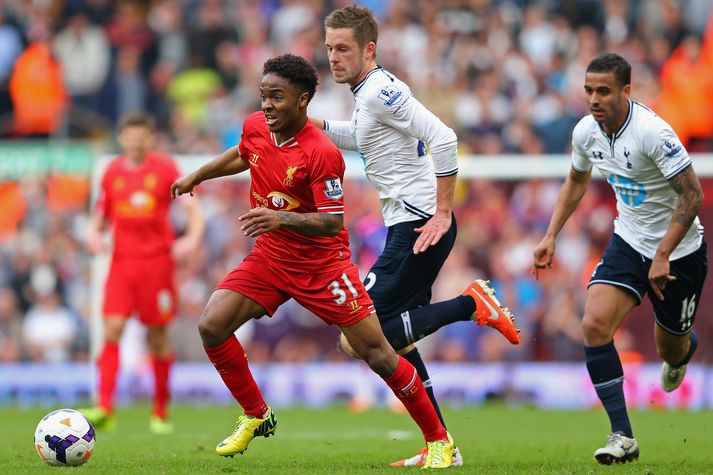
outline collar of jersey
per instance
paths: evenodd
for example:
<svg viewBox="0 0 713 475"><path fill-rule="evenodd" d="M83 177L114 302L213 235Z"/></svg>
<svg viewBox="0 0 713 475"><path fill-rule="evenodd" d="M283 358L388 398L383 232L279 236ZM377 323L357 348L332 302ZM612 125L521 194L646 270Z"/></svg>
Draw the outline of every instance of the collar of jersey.
<svg viewBox="0 0 713 475"><path fill-rule="evenodd" d="M369 72L361 82L352 88L352 91L355 96L359 90L365 83L370 76L384 68L378 65L376 67Z"/></svg>
<svg viewBox="0 0 713 475"><path fill-rule="evenodd" d="M630 123L632 119L633 113L633 108L634 104L631 100L627 100L629 106L627 117L624 123L617 133L613 137L614 140L620 138L623 133ZM600 129L607 139L609 139L609 137L601 124L597 123Z"/></svg>

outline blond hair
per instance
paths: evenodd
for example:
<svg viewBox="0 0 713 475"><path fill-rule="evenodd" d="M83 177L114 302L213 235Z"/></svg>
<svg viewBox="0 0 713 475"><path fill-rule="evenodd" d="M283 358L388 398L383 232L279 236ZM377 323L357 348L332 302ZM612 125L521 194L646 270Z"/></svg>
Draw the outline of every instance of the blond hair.
<svg viewBox="0 0 713 475"><path fill-rule="evenodd" d="M378 24L374 14L369 8L355 5L351 5L332 12L324 19L324 27L333 29L344 28L352 29L356 41L361 48L365 47L370 41L376 44L378 37Z"/></svg>

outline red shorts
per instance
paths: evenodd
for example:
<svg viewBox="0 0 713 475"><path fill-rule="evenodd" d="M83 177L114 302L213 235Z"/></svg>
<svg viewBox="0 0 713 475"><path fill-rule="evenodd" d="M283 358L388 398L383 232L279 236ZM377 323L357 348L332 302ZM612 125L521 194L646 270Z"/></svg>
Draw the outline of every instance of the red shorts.
<svg viewBox="0 0 713 475"><path fill-rule="evenodd" d="M280 305L292 298L308 310L327 323L342 326L348 326L365 318L374 312L374 306L359 277L358 267L347 259L339 269L324 272L304 271L306 272L286 271L274 264L258 251L253 250L240 265L231 271L218 285L215 289L227 289L240 293L261 305L271 317ZM306 270L310 264L305 263Z"/></svg>
<svg viewBox="0 0 713 475"><path fill-rule="evenodd" d="M145 258L112 260L111 266L105 288L103 311L104 316L123 316L127 318L136 313L143 324L160 326L169 324L175 315L176 303L176 294L174 280L174 263L170 254L162 254L157 256Z"/></svg>

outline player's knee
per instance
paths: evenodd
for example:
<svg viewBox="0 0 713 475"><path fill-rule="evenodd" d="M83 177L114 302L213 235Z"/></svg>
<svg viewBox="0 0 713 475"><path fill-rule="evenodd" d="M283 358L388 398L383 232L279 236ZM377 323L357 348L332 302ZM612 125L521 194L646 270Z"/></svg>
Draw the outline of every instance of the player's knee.
<svg viewBox="0 0 713 475"><path fill-rule="evenodd" d="M104 319L104 326L103 328L104 340L108 342L117 343L120 341L123 331L125 320L119 317L109 317Z"/></svg>
<svg viewBox="0 0 713 475"><path fill-rule="evenodd" d="M612 339L614 330L606 319L596 315L586 314L585 315L582 321L582 330L585 342L589 346L595 346L608 343Z"/></svg>
<svg viewBox="0 0 713 475"><path fill-rule="evenodd" d="M387 348L371 348L365 352L365 353L362 357L372 370L382 377L387 377L393 374L398 364L398 357L394 351L389 347Z"/></svg>
<svg viewBox="0 0 713 475"><path fill-rule="evenodd" d="M210 316L204 313L199 320L198 327L199 332L204 347L208 348L217 346L224 342L230 335L226 335L226 329L219 325L215 319L210 318Z"/></svg>

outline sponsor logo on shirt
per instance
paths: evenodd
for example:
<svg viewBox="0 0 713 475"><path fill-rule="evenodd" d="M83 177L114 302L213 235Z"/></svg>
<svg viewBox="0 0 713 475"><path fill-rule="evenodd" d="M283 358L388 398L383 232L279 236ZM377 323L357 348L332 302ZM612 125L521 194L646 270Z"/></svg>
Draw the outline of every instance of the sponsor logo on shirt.
<svg viewBox="0 0 713 475"><path fill-rule="evenodd" d="M603 152L601 151L592 151L592 156L593 154L594 159L599 160L603 160Z"/></svg>
<svg viewBox="0 0 713 475"><path fill-rule="evenodd" d="M381 89L378 95L379 98L384 101L384 103L387 107L391 107L394 105L399 103L403 96L403 93L393 86L388 86Z"/></svg>
<svg viewBox="0 0 713 475"><path fill-rule="evenodd" d="M632 207L636 207L640 205L645 201L647 194L645 186L629 178L613 174L608 177L607 181L614 189L619 199L625 204Z"/></svg>
<svg viewBox="0 0 713 475"><path fill-rule="evenodd" d="M269 192L268 197L271 201L272 205L275 209L287 211L296 208L300 206L300 202L296 199L286 194L278 192Z"/></svg>
<svg viewBox="0 0 713 475"><path fill-rule="evenodd" d="M268 207L268 200L263 197L258 193L254 191L253 191L252 195L257 207Z"/></svg>
<svg viewBox="0 0 713 475"><path fill-rule="evenodd" d="M340 200L343 196L343 191L341 185L340 178L331 178L324 181L326 189L324 192L327 197L334 200Z"/></svg>

